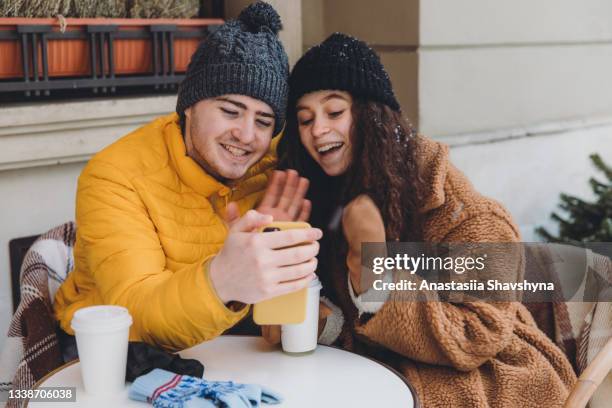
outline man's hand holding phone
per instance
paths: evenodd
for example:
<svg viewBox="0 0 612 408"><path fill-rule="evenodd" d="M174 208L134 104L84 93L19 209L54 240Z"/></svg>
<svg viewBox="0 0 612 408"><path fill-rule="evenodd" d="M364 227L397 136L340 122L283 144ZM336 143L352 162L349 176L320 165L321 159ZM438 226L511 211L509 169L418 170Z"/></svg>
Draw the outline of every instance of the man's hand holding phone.
<svg viewBox="0 0 612 408"><path fill-rule="evenodd" d="M322 237L322 230L315 228L293 229L262 233L254 232L274 221L272 216L263 214L251 209L241 218L233 220L223 248L211 262L209 268L209 276L218 296L225 303L235 301L251 304L305 288L315 276L319 246L318 240Z"/></svg>

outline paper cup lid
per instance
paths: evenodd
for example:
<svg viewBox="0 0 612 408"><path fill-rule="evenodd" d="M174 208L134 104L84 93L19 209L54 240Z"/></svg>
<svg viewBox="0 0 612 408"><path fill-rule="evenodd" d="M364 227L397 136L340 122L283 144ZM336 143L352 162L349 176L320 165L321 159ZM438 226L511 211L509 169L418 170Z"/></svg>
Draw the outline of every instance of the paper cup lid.
<svg viewBox="0 0 612 408"><path fill-rule="evenodd" d="M311 281L309 286L310 288L314 287L318 287L320 290L322 287L322 285L320 281L316 275L315 274L315 278Z"/></svg>
<svg viewBox="0 0 612 408"><path fill-rule="evenodd" d="M132 322L132 318L128 311L125 307L110 305L95 306L87 307L77 310L74 314L71 322L71 326L74 331L101 332L112 331L126 328L131 326Z"/></svg>

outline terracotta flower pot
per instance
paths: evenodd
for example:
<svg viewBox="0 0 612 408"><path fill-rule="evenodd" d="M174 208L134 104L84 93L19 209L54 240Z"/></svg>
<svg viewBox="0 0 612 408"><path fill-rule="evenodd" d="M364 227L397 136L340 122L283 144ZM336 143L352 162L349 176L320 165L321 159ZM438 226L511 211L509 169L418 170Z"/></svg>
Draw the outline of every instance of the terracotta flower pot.
<svg viewBox="0 0 612 408"><path fill-rule="evenodd" d="M113 77L144 75L175 75L185 71L191 56L199 43L208 33L208 28L224 23L221 19L84 19L74 18L60 19L0 18L0 91L3 90L3 80L35 81L66 77ZM27 58L21 58L25 51Z"/></svg>

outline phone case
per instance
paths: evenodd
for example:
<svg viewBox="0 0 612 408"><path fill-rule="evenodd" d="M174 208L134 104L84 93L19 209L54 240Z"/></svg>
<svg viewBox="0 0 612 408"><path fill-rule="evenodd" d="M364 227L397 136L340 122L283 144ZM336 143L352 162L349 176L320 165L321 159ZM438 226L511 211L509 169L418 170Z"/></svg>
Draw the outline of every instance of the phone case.
<svg viewBox="0 0 612 408"><path fill-rule="evenodd" d="M256 324L263 325L276 325L300 323L304 321L306 316L306 306L308 291L308 287L300 290L273 298L254 304L253 317ZM301 228L310 228L310 224L303 222L274 222L260 229L260 232L267 232L271 231Z"/></svg>

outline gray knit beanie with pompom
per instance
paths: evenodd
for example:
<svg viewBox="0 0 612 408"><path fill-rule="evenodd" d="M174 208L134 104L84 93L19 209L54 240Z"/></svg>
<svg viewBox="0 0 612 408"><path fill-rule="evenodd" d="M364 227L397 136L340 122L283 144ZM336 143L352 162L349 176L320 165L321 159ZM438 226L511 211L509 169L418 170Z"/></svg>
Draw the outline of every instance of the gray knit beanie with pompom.
<svg viewBox="0 0 612 408"><path fill-rule="evenodd" d="M258 1L245 8L236 20L231 20L222 25L199 44L198 48L192 56L186 75L179 88L176 110L180 114L182 127L184 127L184 110L201 100L228 94L237 94L249 96L265 102L271 107L275 115L275 135L281 130L284 123L288 92L288 58L277 34L282 28L281 18L271 5Z"/></svg>

